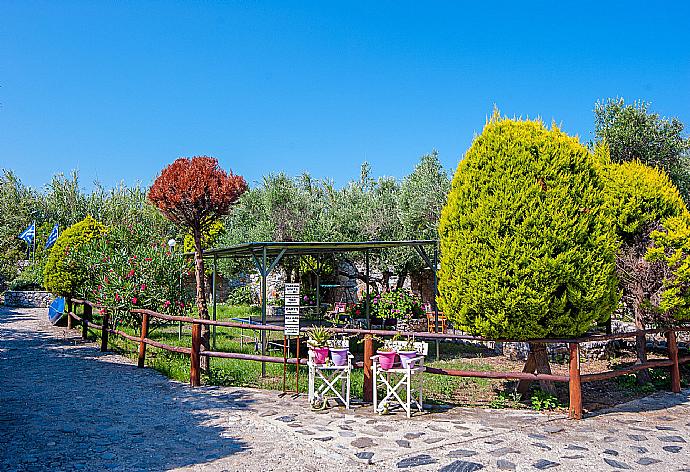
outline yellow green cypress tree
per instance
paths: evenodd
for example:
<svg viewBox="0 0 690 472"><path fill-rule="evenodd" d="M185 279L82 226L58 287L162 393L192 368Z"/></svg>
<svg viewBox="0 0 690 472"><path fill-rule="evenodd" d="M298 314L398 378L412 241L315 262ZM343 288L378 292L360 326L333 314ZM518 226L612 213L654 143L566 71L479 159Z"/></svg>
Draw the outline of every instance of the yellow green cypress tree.
<svg viewBox="0 0 690 472"><path fill-rule="evenodd" d="M457 169L439 227L442 253L439 280L439 305L457 327L482 336L519 339L578 336L609 317L619 303L615 270L616 238L608 215L604 208L604 186L594 156L574 138L553 127L550 131L539 121L520 121L500 118L495 114L472 144Z"/></svg>

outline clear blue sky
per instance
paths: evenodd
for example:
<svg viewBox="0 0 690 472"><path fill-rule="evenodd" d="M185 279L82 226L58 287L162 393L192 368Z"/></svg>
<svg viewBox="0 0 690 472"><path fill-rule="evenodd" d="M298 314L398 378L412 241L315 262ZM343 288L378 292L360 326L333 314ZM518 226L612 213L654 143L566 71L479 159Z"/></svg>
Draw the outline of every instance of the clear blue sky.
<svg viewBox="0 0 690 472"><path fill-rule="evenodd" d="M283 170L293 175L306 171L317 177L332 177L339 185L358 175L361 161L371 162L375 175L401 176L409 172L420 155L437 148L445 165L452 171L496 104L504 114L552 119L584 141L592 139L594 101L613 96L651 101L653 111L678 117L690 127L690 7L687 2L413 2L391 1L338 2L58 1L43 2L0 0L0 167L13 169L28 185L41 186L55 173L78 169L86 187L96 178L108 186L120 181L150 184L162 167L178 157L205 154L218 157L222 165L255 181L265 173Z"/></svg>

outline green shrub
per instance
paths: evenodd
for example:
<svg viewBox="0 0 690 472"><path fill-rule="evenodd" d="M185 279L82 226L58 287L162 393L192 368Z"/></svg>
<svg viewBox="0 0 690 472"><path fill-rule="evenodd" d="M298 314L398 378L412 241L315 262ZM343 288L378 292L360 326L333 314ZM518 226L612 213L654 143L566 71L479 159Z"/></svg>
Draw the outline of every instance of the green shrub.
<svg viewBox="0 0 690 472"><path fill-rule="evenodd" d="M29 290L38 290L42 289L43 277L43 268L39 260L23 269L19 275L8 284L10 290L20 291Z"/></svg>
<svg viewBox="0 0 690 472"><path fill-rule="evenodd" d="M629 240L635 235L645 230L648 225L662 221L667 218L680 215L687 210L678 190L663 171L650 167L638 161L631 161L618 164L606 162L608 155L608 150L604 145L597 149L597 154L603 156L604 166L600 173L603 177L606 190L606 206L614 222L616 231L624 241Z"/></svg>
<svg viewBox="0 0 690 472"><path fill-rule="evenodd" d="M59 235L58 239L51 249L44 270L44 287L55 295L68 296L73 295L78 288L84 283L86 276L86 271L79 257L75 257L77 250L85 244L106 234L107 228L89 215L85 219L69 227Z"/></svg>
<svg viewBox="0 0 690 472"><path fill-rule="evenodd" d="M253 302L253 296L250 284L240 286L234 287L229 290L227 298L226 303L230 305L251 305Z"/></svg>
<svg viewBox="0 0 690 472"><path fill-rule="evenodd" d="M536 390L530 399L531 406L533 410L539 411L552 410L562 407L558 400L555 396L540 390Z"/></svg>
<svg viewBox="0 0 690 472"><path fill-rule="evenodd" d="M664 221L662 230L650 233L654 244L648 251L646 257L650 262L661 262L665 268L665 277L663 281L663 288L658 302L653 304L653 309L659 314L657 321L660 325L667 325L690 320L690 215L686 212L681 216L669 218Z"/></svg>
<svg viewBox="0 0 690 472"><path fill-rule="evenodd" d="M459 165L440 221L441 265L439 276L439 305L456 327L484 336L523 339L556 336L577 336L610 317L618 302L617 282L614 271L617 243L610 219L603 209L604 185L597 171L597 161L577 140L556 129L547 130L541 122L503 119L494 116L474 142Z"/></svg>

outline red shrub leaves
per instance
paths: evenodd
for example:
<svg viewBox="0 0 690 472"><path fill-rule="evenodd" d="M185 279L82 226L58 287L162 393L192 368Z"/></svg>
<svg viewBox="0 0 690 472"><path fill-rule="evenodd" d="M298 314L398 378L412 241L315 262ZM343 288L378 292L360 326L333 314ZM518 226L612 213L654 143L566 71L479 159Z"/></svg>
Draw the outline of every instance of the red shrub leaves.
<svg viewBox="0 0 690 472"><path fill-rule="evenodd" d="M228 213L230 207L248 187L242 176L227 173L219 167L217 159L205 156L199 156L191 158L179 158L163 170L149 191L148 198L166 217L177 224L194 228L204 228L217 217Z"/></svg>

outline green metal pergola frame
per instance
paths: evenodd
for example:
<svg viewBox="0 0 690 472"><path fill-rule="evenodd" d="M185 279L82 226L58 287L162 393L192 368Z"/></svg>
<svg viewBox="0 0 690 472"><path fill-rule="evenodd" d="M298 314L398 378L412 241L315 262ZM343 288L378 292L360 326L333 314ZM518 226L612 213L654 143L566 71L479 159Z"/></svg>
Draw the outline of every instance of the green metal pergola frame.
<svg viewBox="0 0 690 472"><path fill-rule="evenodd" d="M222 258L245 258L252 259L261 277L261 316L262 324L266 324L267 301L267 279L284 256L313 256L317 262L316 272L317 280L316 305L320 308L320 273L322 256L340 253L365 252L365 276L366 292L365 311L368 329L370 325L370 308L369 304L370 284L370 269L369 260L370 252L385 249L408 247L415 249L427 266L432 270L434 282L434 294L432 305L435 315L435 326L438 331L438 310L436 299L438 292L437 274L438 258L438 240L399 240L393 241L334 242L250 242L222 248L207 249L203 252L202 257L213 260L212 295L212 319L216 320L216 287L217 259ZM267 354L266 332L262 330L261 334L262 356ZM433 251L431 257L424 248L433 245ZM262 376L266 375L265 364L262 361ZM215 345L215 325L213 331L213 339Z"/></svg>

